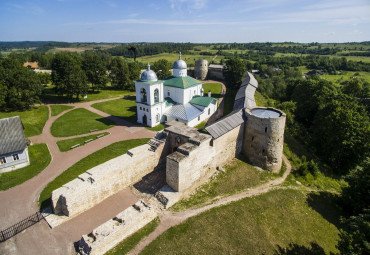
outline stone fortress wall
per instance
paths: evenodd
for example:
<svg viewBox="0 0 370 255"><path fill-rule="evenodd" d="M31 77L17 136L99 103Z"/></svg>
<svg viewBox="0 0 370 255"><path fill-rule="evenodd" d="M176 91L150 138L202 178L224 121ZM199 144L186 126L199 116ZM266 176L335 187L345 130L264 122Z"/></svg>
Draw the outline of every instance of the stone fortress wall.
<svg viewBox="0 0 370 255"><path fill-rule="evenodd" d="M207 127L208 134L200 132L179 122L170 123L161 134L161 142L154 138L147 144L131 149L128 153L89 170L74 180L64 185L52 193L52 202L54 213L66 215L70 218L79 214L94 206L110 196L129 186L134 184L156 168L165 167L167 185L155 195L165 206L169 207L208 179L217 169L242 152L246 155L251 162L257 166L275 172L279 170L281 165L282 150L285 119L285 114L275 109L273 110L282 114L277 118L261 118L251 113L251 109L255 108L254 93L259 84L250 73L246 73L244 79L235 99L233 112ZM153 144L157 144L154 151Z"/></svg>
<svg viewBox="0 0 370 255"><path fill-rule="evenodd" d="M195 61L194 76L199 79L203 80L206 79L208 71L208 61L204 59L200 59Z"/></svg>

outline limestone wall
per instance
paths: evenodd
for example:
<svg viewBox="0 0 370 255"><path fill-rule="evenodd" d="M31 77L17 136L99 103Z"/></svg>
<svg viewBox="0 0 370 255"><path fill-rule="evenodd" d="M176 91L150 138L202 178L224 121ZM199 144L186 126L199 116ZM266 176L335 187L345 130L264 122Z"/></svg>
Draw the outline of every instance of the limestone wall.
<svg viewBox="0 0 370 255"><path fill-rule="evenodd" d="M274 172L278 172L281 169L284 138L284 132L286 115L278 109L257 107L263 109L269 109L281 113L281 116L276 118L268 117L262 117L252 114L252 109L246 109L247 118L244 138L243 141L243 152L252 163L264 169Z"/></svg>
<svg viewBox="0 0 370 255"><path fill-rule="evenodd" d="M125 154L113 159L93 168L82 174L77 178L57 189L52 192L52 206L55 214L63 214L72 217L77 215L85 211L128 186L138 181L144 176L150 172L161 163L160 161L164 146L163 142L155 152L149 150L150 146L146 144L132 149L128 152L133 155Z"/></svg>
<svg viewBox="0 0 370 255"><path fill-rule="evenodd" d="M196 61L195 62L194 74L196 78L203 80L207 77L208 69L208 61L204 59L200 59Z"/></svg>
<svg viewBox="0 0 370 255"><path fill-rule="evenodd" d="M83 235L78 244L79 246L79 254L102 255L117 245L123 240L143 227L157 217L157 214L153 208L140 200L134 205L128 208L114 217L114 218L108 221L95 229L90 233L86 235Z"/></svg>
<svg viewBox="0 0 370 255"><path fill-rule="evenodd" d="M192 138L186 143L182 145L173 153L167 156L166 167L166 182L174 191L181 192L188 192L200 185L203 180L213 174L218 166L221 166L241 152L242 146L242 138L244 129L244 125L242 124L217 139L212 139L210 135L203 134L201 139L197 140Z"/></svg>

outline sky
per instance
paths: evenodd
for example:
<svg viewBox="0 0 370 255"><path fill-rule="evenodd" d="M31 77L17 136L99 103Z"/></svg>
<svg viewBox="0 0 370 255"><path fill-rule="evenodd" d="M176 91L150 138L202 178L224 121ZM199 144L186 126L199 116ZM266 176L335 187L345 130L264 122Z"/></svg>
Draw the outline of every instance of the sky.
<svg viewBox="0 0 370 255"><path fill-rule="evenodd" d="M370 41L370 0L214 0L132 0L128 1L124 0L0 0L0 41L51 41L84 42L184 42L202 43L233 42L350 42Z"/></svg>

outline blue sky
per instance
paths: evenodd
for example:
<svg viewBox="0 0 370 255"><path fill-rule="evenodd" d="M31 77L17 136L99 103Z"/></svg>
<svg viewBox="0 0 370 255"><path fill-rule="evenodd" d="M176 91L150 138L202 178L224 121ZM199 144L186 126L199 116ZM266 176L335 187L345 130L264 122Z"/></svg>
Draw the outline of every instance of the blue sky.
<svg viewBox="0 0 370 255"><path fill-rule="evenodd" d="M285 41L302 42L335 42L370 41L370 0L312 0L308 1L298 0L159 0L155 1L139 0L46 0L0 0L0 41L46 40L74 42L199 42L281 42Z"/></svg>

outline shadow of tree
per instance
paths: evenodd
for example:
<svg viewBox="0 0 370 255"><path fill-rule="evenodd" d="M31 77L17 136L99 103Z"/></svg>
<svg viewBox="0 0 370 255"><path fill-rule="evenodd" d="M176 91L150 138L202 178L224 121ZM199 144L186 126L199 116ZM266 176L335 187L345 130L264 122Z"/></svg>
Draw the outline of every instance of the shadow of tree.
<svg viewBox="0 0 370 255"><path fill-rule="evenodd" d="M344 215L341 209L338 204L339 199L338 195L328 192L320 192L318 193L310 193L307 197L307 202L309 206L321 215L329 222L333 224L338 228L340 228L340 217Z"/></svg>
<svg viewBox="0 0 370 255"><path fill-rule="evenodd" d="M316 243L311 242L309 247L303 246L305 245L300 245L292 243L290 243L288 247L282 247L278 245L278 249L274 251L274 255L325 255L325 252L323 248Z"/></svg>

